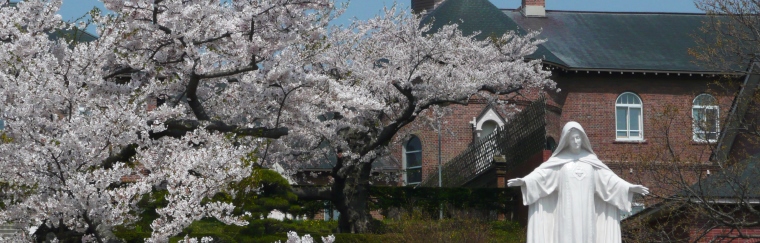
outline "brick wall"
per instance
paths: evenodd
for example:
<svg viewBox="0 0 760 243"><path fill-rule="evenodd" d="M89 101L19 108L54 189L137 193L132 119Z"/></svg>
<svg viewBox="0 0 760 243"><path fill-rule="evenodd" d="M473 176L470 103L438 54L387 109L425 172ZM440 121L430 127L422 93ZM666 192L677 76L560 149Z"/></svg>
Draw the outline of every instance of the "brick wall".
<svg viewBox="0 0 760 243"><path fill-rule="evenodd" d="M522 2L522 6L528 5L532 5L545 6L545 0L523 0Z"/></svg>
<svg viewBox="0 0 760 243"><path fill-rule="evenodd" d="M742 229L742 233L748 238L740 238L738 233L735 229L723 228L718 228L710 231L702 238L696 242L703 243L755 243L760 242L760 228L756 228ZM696 234L698 232L692 232L692 236Z"/></svg>
<svg viewBox="0 0 760 243"><path fill-rule="evenodd" d="M682 76L646 75L641 74L631 75L581 75L567 74L554 77L564 95L556 95L555 99L562 107L560 123L563 124L569 121L577 121L584 127L596 153L602 161L614 164L632 160L634 156L658 151L651 150L660 149L666 138L684 155L692 156L685 159L697 162L705 162L710 158L703 144L692 141L692 130L691 109L693 100L699 93L714 93L719 103L721 116L726 116L733 97L713 83L714 79ZM643 125L644 143L624 143L615 140L615 101L622 92L633 92L641 98L643 106Z"/></svg>

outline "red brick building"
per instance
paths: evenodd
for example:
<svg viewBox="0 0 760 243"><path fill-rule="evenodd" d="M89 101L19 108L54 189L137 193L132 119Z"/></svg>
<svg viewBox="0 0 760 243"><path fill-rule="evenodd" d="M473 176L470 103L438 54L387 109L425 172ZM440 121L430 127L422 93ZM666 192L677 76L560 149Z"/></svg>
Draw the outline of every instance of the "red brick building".
<svg viewBox="0 0 760 243"><path fill-rule="evenodd" d="M540 38L547 39L530 58L542 59L546 68L553 71L552 78L560 90L522 90L521 95L509 101L519 109L525 100L537 99L539 92L548 96L546 121L547 144L559 139L558 134L563 124L569 121L578 121L586 129L595 152L610 166L630 173L631 169L626 162L657 148L665 133L656 118L666 115L675 117L667 137L696 162L708 162L710 154L705 154L703 146L708 142L715 142L720 128L720 116L726 114L733 99L733 91L724 87L717 77L720 72L695 64L688 50L697 47L692 35L699 33L699 28L708 17L703 14L657 13L629 13L545 11L544 1L526 0L521 8L500 10L486 0L448 0L444 1L412 1L412 6L421 9L429 8L423 4L438 4L423 20L433 24L434 28L450 23L457 23L465 34L480 32L480 38L512 31L541 30ZM502 125L509 122L509 108L490 106L484 102L454 109L453 113L443 118L444 132L441 141L441 160L446 163L479 137L492 130L493 124ZM433 129L417 129L409 139L420 140L419 149L407 151L402 142L394 155L407 169L406 183L415 183L414 170L418 168L412 159L421 156L421 179L437 171L438 156L438 135ZM710 126L706 132L694 125Z"/></svg>
<svg viewBox="0 0 760 243"><path fill-rule="evenodd" d="M704 14L547 11L544 0L523 0L521 8L500 10L486 0L411 0L414 11L429 10L422 23L433 24L433 29L449 23L457 23L464 34L477 34L478 39L511 31L522 33L533 30L541 31L539 38L547 39L529 58L543 60L544 67L550 70L559 90L523 90L519 96L505 97L515 108L501 107L483 102L453 108L452 114L443 117L443 131L440 142L436 130L424 127L415 128L394 150L394 157L401 165L403 183L414 185L437 174L439 158L445 164L493 129L494 125L502 126L510 122L509 114L543 93L546 97L546 149L551 149L563 125L569 121L577 121L584 127L598 157L625 179L643 184L654 191L667 189L642 173L642 168L659 170L658 163L677 160L688 164L707 174L718 168L714 165L715 156L734 157L738 161L758 152L758 147L741 135L732 134L727 126L737 127L726 117L737 112L737 94L745 79L743 75L725 75L721 71L696 63L689 51L699 48L693 36L706 35L699 29L710 17ZM716 227L713 238L736 238L729 232ZM505 172L509 175L530 172L529 168L523 168L518 172ZM756 111L739 115L746 117L758 116ZM547 159L546 152L532 160ZM542 161L527 161L533 167ZM753 105L746 105L741 110L752 109Z"/></svg>

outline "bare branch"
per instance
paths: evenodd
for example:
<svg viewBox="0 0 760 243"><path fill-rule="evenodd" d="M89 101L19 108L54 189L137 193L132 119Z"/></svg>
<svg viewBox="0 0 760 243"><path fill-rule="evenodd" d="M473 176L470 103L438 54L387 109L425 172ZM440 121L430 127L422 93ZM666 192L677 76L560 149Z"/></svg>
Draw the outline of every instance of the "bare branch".
<svg viewBox="0 0 760 243"><path fill-rule="evenodd" d="M267 138L279 138L288 134L288 128L269 128L263 127L247 128L234 125L228 125L221 121L209 121L206 126L202 127L202 123L197 120L173 120L162 123L167 126L166 130L161 132L151 133L151 138L159 138L165 136L179 137L184 135L186 132L193 131L201 127L207 130L226 133L232 133L238 136L249 136ZM149 121L148 124L154 124L153 121Z"/></svg>

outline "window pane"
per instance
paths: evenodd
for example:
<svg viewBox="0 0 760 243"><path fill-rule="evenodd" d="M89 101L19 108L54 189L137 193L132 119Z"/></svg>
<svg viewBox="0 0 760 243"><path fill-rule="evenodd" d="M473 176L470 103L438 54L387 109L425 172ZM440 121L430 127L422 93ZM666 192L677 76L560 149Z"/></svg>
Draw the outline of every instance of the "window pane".
<svg viewBox="0 0 760 243"><path fill-rule="evenodd" d="M717 128L718 122L717 124L718 114L718 110L714 108L710 108L705 110L705 122L706 128L705 126L705 131L713 132L717 132Z"/></svg>
<svg viewBox="0 0 760 243"><path fill-rule="evenodd" d="M632 131L639 131L640 129L640 123L639 125L640 119L640 115L641 111L640 108L630 108L629 111L630 115L629 116L629 124L630 128L628 128ZM630 135L633 136L635 135Z"/></svg>
<svg viewBox="0 0 760 243"><path fill-rule="evenodd" d="M708 140L717 140L717 133L715 132L709 132L711 133L707 133L706 136Z"/></svg>
<svg viewBox="0 0 760 243"><path fill-rule="evenodd" d="M707 106L712 105L716 105L717 103L716 99L711 95L707 94L701 94L697 96L694 101L694 105Z"/></svg>
<svg viewBox="0 0 760 243"><path fill-rule="evenodd" d="M704 119L704 110L700 108L693 108L692 110L693 120L694 132L697 133L701 131L703 131L703 129L702 129L704 125L703 123Z"/></svg>
<svg viewBox="0 0 760 243"><path fill-rule="evenodd" d="M700 131L695 131L694 134L695 140L705 140L706 134L704 132Z"/></svg>
<svg viewBox="0 0 760 243"><path fill-rule="evenodd" d="M693 108L692 110L692 114L695 121L698 121L703 119L703 109L699 108Z"/></svg>
<svg viewBox="0 0 760 243"><path fill-rule="evenodd" d="M407 165L407 167L412 167L421 166L421 157L422 153L418 151L419 152L416 152L406 153Z"/></svg>
<svg viewBox="0 0 760 243"><path fill-rule="evenodd" d="M620 138L624 138L628 137L627 134L627 132L625 131L618 131L617 133L617 137Z"/></svg>
<svg viewBox="0 0 760 243"><path fill-rule="evenodd" d="M627 96L627 94L622 94L624 95L619 96L617 100L616 99L616 104L627 104L626 100Z"/></svg>
<svg viewBox="0 0 760 243"><path fill-rule="evenodd" d="M421 168L418 168L414 169L407 169L407 183L417 183L421 182L422 177L421 172Z"/></svg>
<svg viewBox="0 0 760 243"><path fill-rule="evenodd" d="M641 99L636 95L635 94L627 92L618 97L617 101L616 99L616 104L641 104Z"/></svg>
<svg viewBox="0 0 760 243"><path fill-rule="evenodd" d="M631 131L630 133L630 137L640 137L640 132L636 131Z"/></svg>
<svg viewBox="0 0 760 243"><path fill-rule="evenodd" d="M619 130L626 130L628 129L626 124L627 114L627 108L625 107L617 107L616 110L616 129Z"/></svg>
<svg viewBox="0 0 760 243"><path fill-rule="evenodd" d="M421 149L421 142L418 137L414 136L412 136L407 143L405 149L406 147L406 151L420 151Z"/></svg>

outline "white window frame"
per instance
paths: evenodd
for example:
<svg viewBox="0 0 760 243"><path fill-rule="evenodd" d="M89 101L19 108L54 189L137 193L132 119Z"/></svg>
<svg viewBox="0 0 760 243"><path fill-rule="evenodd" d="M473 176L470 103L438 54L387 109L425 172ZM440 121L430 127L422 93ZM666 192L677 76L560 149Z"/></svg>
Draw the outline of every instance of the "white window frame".
<svg viewBox="0 0 760 243"><path fill-rule="evenodd" d="M615 128L614 135L616 141L644 141L643 106L643 102L640 96L632 92L624 92L617 97L615 101L615 107L614 111L615 117L614 124ZM634 137L630 135L631 131L630 127L630 121L629 117L631 108L638 108L640 112L638 121L639 125L639 135ZM617 128L618 122L618 115L617 108L622 107L626 108L626 127L622 130ZM639 99L639 104L619 104L620 98L627 94L630 94ZM617 132L626 132L627 136L625 137L619 137Z"/></svg>
<svg viewBox="0 0 760 243"><path fill-rule="evenodd" d="M421 160L419 166L409 167L408 168L407 154L411 153L415 153L419 152L420 154L420 159L422 160L422 142L420 138L416 136L413 135L403 143L402 150L402 164L404 169L403 176L403 180L406 185L416 185L421 183L424 178L420 178L420 182L412 182L410 183L408 179L408 171L406 170L413 169L420 169L420 173L422 173L422 162ZM417 138L420 142L420 150L407 151L407 147L408 143L413 139L411 138Z"/></svg>
<svg viewBox="0 0 760 243"><path fill-rule="evenodd" d="M707 142L712 143L716 142L719 135L720 129L719 116L720 118L720 111L719 107L716 102L712 105L707 105L699 104L701 105L696 104L697 100L701 96L706 96L712 99L713 101L717 101L712 95L708 94L701 94L696 96L693 100L692 104L692 113L693 141L698 142ZM704 139L709 132L701 130L696 117L695 111L700 109L704 111L708 110L715 110L715 115L716 135L714 139ZM707 112L704 112L703 117L705 119L707 119ZM702 135L702 137L699 136Z"/></svg>

